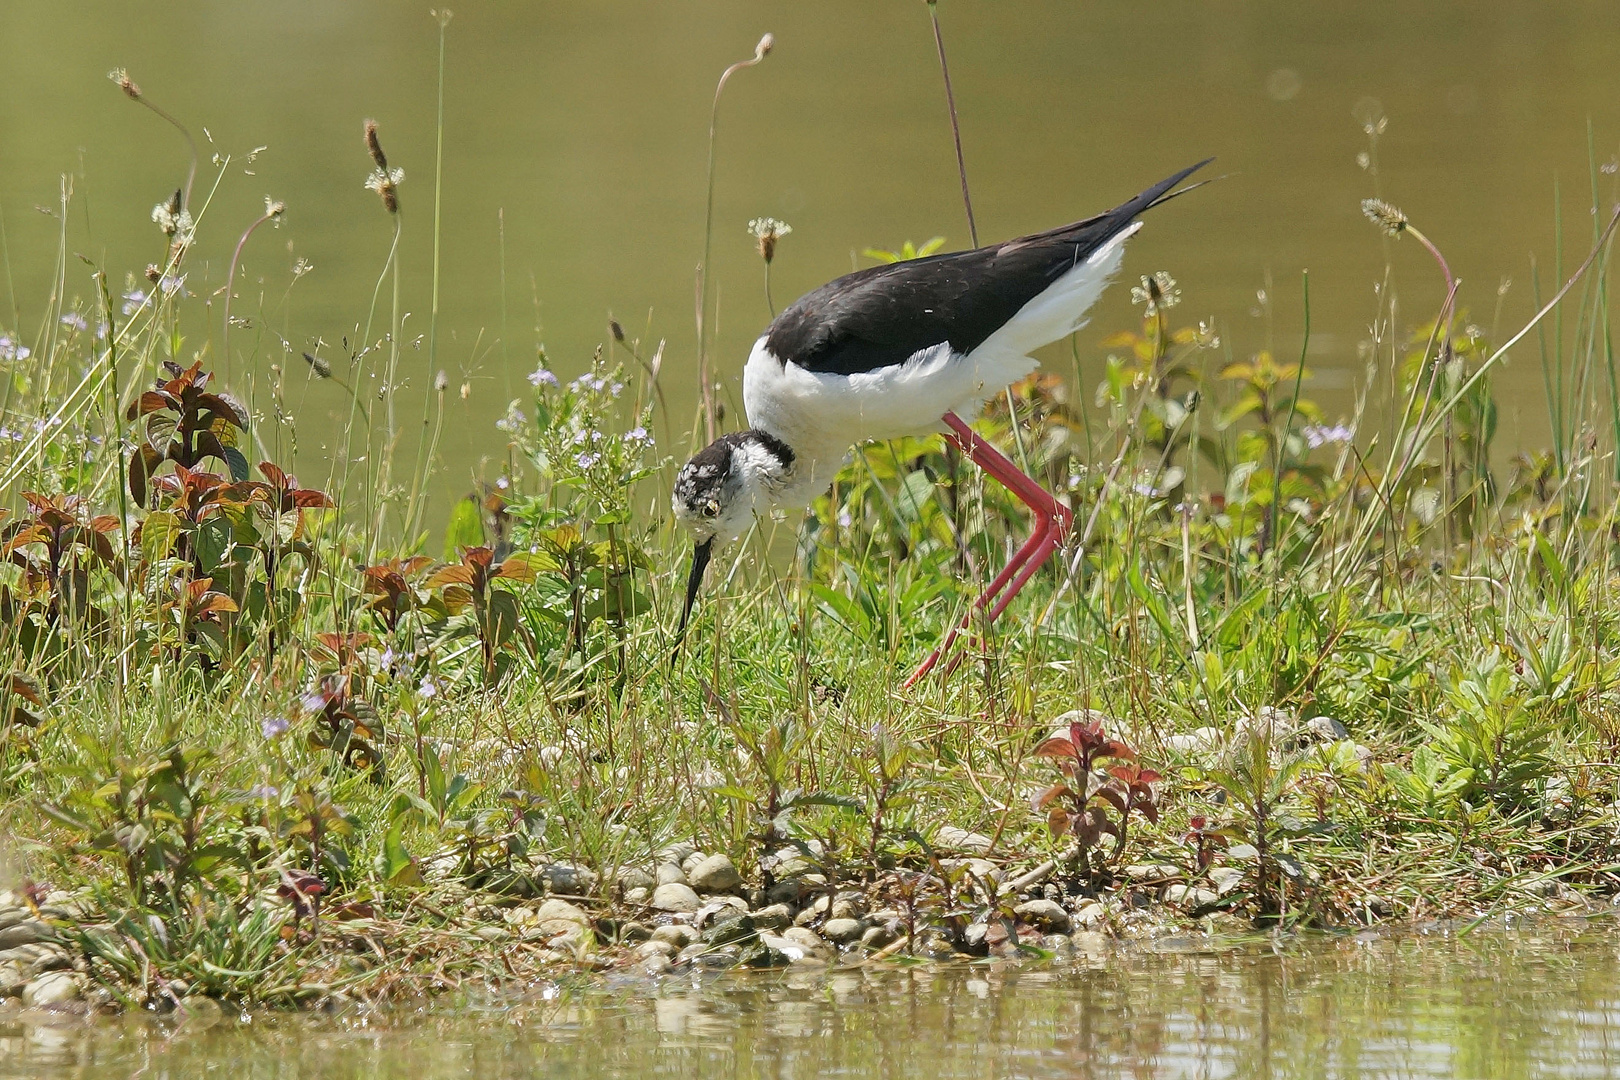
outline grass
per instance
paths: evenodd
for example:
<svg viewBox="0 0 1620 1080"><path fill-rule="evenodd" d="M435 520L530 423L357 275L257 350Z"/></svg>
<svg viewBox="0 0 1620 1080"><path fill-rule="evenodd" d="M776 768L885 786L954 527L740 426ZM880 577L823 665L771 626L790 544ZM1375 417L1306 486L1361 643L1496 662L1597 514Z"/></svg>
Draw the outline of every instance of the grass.
<svg viewBox="0 0 1620 1080"><path fill-rule="evenodd" d="M1579 905L1617 893L1617 641L1612 399L1589 365L1610 362L1604 285L1614 220L1601 211L1592 254L1528 325L1497 347L1465 318L1454 290L1431 324L1395 331L1393 289L1383 288L1368 376L1355 415L1333 424L1309 398L1304 367L1176 320L1181 291L1167 274L1142 279L1140 323L1101 339L1107 367L1094 410L1051 375L1022 383L979 424L999 444L1018 447L1085 527L947 678L899 689L1025 529L1017 503L973 473L958 476L937 439L867 446L804 521L766 521L721 564L680 657L669 656L684 567L664 514L672 468L647 431L683 429L659 406L658 359L625 370L605 356L567 385L541 366L490 440L508 470L484 500L458 509L441 559L416 528L436 462L430 441L399 483L394 393L351 395L349 438L369 449L331 491L303 487L273 465L289 371L254 353L216 355L208 304L180 288L191 233L166 234L153 281L109 287L104 269L41 306L38 332L0 338L7 517L0 524L0 819L22 869L14 886L55 920L104 992L130 1006L173 1002L188 991L269 1004L513 982L565 965L615 965L655 921L643 875L683 843L733 858L755 910L784 895L801 911L823 897L890 914L884 956L1053 949L1023 901L1049 898L1121 935L1149 920L1222 928L1458 918ZM1570 324L1544 356L1556 451L1497 464L1492 368L1550 314ZM311 357L308 374L357 386L368 367L394 377L393 329L336 362ZM543 932L525 919L548 890L588 910L594 933ZM392 270L404 219L381 149L372 150L395 231L377 290ZM1406 273L1405 216L1381 203L1375 213Z"/></svg>

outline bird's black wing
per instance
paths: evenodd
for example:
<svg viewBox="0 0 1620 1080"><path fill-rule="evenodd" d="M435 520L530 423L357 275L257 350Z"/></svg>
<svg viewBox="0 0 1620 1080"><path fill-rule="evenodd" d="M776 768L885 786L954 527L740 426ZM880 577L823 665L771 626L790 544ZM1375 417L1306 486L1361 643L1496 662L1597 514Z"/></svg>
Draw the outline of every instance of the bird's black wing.
<svg viewBox="0 0 1620 1080"><path fill-rule="evenodd" d="M1072 267L1079 264L1209 160L1180 171L1115 208L1089 219L996 245L864 269L839 278L799 298L772 322L766 333L766 347L781 363L791 361L813 372L849 375L903 363L917 352L948 341L956 353L969 353Z"/></svg>

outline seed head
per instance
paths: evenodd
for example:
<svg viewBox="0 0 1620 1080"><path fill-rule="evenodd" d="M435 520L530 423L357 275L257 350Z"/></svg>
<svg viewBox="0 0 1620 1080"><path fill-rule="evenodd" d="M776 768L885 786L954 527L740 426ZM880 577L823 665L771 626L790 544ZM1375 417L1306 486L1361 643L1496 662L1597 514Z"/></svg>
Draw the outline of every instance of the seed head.
<svg viewBox="0 0 1620 1080"><path fill-rule="evenodd" d="M378 126L375 120L367 119L364 123L364 133L365 145L377 168L386 171L388 167L386 157L380 145L378 134Z"/></svg>
<svg viewBox="0 0 1620 1080"><path fill-rule="evenodd" d="M322 379L328 379L332 377L332 370L328 361L304 351L302 356L316 377Z"/></svg>
<svg viewBox="0 0 1620 1080"><path fill-rule="evenodd" d="M434 382L434 388L437 393L442 394L447 390L449 382L448 375L444 370L440 370L436 375Z"/></svg>
<svg viewBox="0 0 1620 1080"><path fill-rule="evenodd" d="M280 219L287 209L285 203L279 200L274 200L268 194L265 198L265 217L279 223Z"/></svg>
<svg viewBox="0 0 1620 1080"><path fill-rule="evenodd" d="M774 35L770 33L765 33L756 46L754 60L758 62L770 54L774 47Z"/></svg>
<svg viewBox="0 0 1620 1080"><path fill-rule="evenodd" d="M126 95L133 100L140 100L142 95L139 86L135 84L123 68L117 68L109 72L108 78L115 82Z"/></svg>
<svg viewBox="0 0 1620 1080"><path fill-rule="evenodd" d="M609 330L615 341L621 344L625 343L625 334L622 326L616 319L610 318Z"/></svg>
<svg viewBox="0 0 1620 1080"><path fill-rule="evenodd" d="M1360 206L1365 216L1389 236L1395 237L1408 228L1408 219L1400 209L1380 199L1365 199Z"/></svg>
<svg viewBox="0 0 1620 1080"><path fill-rule="evenodd" d="M791 226L786 223L770 217L753 218L748 224L748 232L756 239L758 251L768 266L773 261L777 241L792 232Z"/></svg>
<svg viewBox="0 0 1620 1080"><path fill-rule="evenodd" d="M1177 305L1181 299L1181 292L1174 279L1166 271L1160 270L1151 277L1141 277L1141 286L1131 289L1132 304L1145 304L1147 316L1152 316Z"/></svg>

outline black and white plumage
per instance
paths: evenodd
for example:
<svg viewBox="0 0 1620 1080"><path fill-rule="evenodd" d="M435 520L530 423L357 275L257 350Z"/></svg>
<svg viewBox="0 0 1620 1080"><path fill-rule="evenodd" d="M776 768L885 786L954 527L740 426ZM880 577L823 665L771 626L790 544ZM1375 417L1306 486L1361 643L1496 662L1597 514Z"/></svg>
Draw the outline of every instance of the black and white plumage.
<svg viewBox="0 0 1620 1080"><path fill-rule="evenodd" d="M1037 368L1031 352L1075 332L1120 266L1125 241L1140 228L1139 215L1173 195L1175 186L1207 161L1178 172L1111 210L1079 222L994 245L859 270L813 290L785 309L755 342L744 371L743 401L751 429L720 438L684 465L675 483L674 514L698 541L682 626L683 630L713 544L737 538L758 515L775 508L800 509L822 494L857 443L947 431L959 442L986 399Z"/></svg>

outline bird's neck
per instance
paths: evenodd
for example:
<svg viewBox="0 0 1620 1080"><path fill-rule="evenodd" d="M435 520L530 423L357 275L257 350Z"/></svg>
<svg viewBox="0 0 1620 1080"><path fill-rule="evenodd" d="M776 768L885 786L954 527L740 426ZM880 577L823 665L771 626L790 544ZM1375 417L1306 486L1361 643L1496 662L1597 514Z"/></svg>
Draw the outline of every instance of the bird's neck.
<svg viewBox="0 0 1620 1080"><path fill-rule="evenodd" d="M749 429L751 437L740 445L738 462L746 489L752 494L756 512L764 513L774 509L794 510L806 508L826 489L841 466L844 454L830 456L825 448L790 445L773 434L757 429Z"/></svg>

